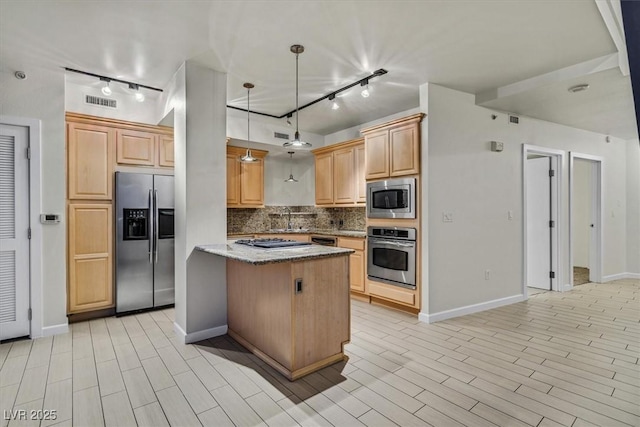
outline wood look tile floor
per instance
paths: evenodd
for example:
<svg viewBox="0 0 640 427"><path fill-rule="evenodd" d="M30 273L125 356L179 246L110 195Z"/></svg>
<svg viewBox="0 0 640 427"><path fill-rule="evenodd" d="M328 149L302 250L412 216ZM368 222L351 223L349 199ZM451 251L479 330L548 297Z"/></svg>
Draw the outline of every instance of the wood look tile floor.
<svg viewBox="0 0 640 427"><path fill-rule="evenodd" d="M431 426L640 426L640 280L621 280L605 284L585 284L568 293L541 292L530 297L529 301L430 325L419 323L415 317L354 301L352 305L352 342L345 347L350 361L332 366L291 383L226 336L190 345L181 345L174 336L171 310L73 324L69 334L0 345L0 408L3 412L2 426L39 425L38 421L7 420L8 410L57 410L57 419L41 421L41 425L90 426L255 426Z"/></svg>

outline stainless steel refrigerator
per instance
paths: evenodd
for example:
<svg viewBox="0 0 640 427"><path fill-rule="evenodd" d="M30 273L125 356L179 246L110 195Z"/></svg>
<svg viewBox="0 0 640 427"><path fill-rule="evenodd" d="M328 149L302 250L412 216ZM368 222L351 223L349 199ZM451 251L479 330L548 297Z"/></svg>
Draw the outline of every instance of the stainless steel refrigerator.
<svg viewBox="0 0 640 427"><path fill-rule="evenodd" d="M116 172L116 310L118 314L126 312L170 305L174 303L174 176Z"/></svg>

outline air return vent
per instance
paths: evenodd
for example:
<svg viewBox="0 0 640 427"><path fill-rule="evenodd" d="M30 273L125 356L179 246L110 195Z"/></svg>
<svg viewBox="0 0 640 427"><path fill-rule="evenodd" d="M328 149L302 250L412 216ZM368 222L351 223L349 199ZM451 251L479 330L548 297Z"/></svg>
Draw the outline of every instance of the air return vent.
<svg viewBox="0 0 640 427"><path fill-rule="evenodd" d="M85 103L98 106L110 108L117 108L117 101L113 99L104 98L90 95L85 95Z"/></svg>
<svg viewBox="0 0 640 427"><path fill-rule="evenodd" d="M511 124L519 124L519 117L514 115L509 115L508 117L510 125Z"/></svg>
<svg viewBox="0 0 640 427"><path fill-rule="evenodd" d="M288 140L290 139L288 134L281 133L277 132L274 132L274 136L275 138Z"/></svg>

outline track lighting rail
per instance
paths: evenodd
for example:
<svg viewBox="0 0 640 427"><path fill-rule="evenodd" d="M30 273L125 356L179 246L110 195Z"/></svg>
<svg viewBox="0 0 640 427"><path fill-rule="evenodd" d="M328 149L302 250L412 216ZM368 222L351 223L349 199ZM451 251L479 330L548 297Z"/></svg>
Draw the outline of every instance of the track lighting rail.
<svg viewBox="0 0 640 427"><path fill-rule="evenodd" d="M160 92L164 90L157 88L141 84L110 77L105 76L93 73L83 71L66 67L63 68L67 71L85 75L97 78L102 81L109 82L115 82L122 83L127 85L131 88L143 88Z"/></svg>
<svg viewBox="0 0 640 427"><path fill-rule="evenodd" d="M302 110L326 99L333 99L338 94L358 85L367 84L372 79L388 73L388 71L382 68L375 71L370 75L360 79L350 84L340 88L299 107L298 111ZM255 111L250 111L250 113L280 119L287 117L292 117L296 112L296 108L290 111L281 115L277 115ZM247 109L242 108L230 105L227 105L227 108L247 112Z"/></svg>

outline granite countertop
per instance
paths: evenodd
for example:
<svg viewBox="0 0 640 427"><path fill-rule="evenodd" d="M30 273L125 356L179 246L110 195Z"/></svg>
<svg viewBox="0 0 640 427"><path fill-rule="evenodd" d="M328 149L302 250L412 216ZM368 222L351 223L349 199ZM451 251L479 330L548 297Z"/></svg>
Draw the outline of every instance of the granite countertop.
<svg viewBox="0 0 640 427"><path fill-rule="evenodd" d="M194 249L231 259L256 265L307 260L347 255L356 252L351 249L347 249L317 245L312 245L278 249L264 249L236 244L234 240L230 240L225 244L199 245Z"/></svg>
<svg viewBox="0 0 640 427"><path fill-rule="evenodd" d="M323 235L349 237L353 237L366 238L366 231L333 229L298 229L288 230L279 229L277 230L271 230L252 233L251 232L243 233L234 233L228 234L229 237L238 236L242 236L260 234L260 235L267 234L304 234Z"/></svg>

